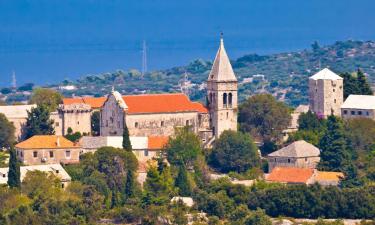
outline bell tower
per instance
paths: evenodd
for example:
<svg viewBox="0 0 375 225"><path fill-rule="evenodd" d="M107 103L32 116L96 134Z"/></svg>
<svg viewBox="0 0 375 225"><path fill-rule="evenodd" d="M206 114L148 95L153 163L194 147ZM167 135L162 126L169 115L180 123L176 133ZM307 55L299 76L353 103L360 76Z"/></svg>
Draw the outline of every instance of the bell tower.
<svg viewBox="0 0 375 225"><path fill-rule="evenodd" d="M215 138L219 137L223 131L228 130L232 130L237 131L237 103L238 95L237 80L232 68L231 64L224 47L223 35L221 33L220 45L218 50L210 73L207 82L207 98L208 106L210 114L211 121L211 125Z"/></svg>

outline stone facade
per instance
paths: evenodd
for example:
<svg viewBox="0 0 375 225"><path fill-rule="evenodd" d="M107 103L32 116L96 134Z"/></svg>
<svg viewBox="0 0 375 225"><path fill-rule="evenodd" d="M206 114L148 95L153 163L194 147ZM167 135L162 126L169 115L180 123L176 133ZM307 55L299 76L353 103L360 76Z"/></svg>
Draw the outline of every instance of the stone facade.
<svg viewBox="0 0 375 225"><path fill-rule="evenodd" d="M316 168L316 167L320 160L320 156L305 157L301 158L293 157L280 157L274 156L276 157L269 157L267 158L269 167L269 171L271 171L276 167L287 167L306 168Z"/></svg>
<svg viewBox="0 0 375 225"><path fill-rule="evenodd" d="M332 114L337 116L341 116L341 106L343 103L343 79L328 69L324 69L318 73L313 76L309 78L309 106L312 111L318 115L326 118L328 116Z"/></svg>
<svg viewBox="0 0 375 225"><path fill-rule="evenodd" d="M92 110L90 105L81 103L76 103L67 105L62 104L58 107L57 112L51 112L51 118L54 122L55 134L58 135L66 135L69 127L75 132L79 132L82 134L86 133L87 134L91 134L91 114Z"/></svg>
<svg viewBox="0 0 375 225"><path fill-rule="evenodd" d="M341 114L344 119L365 118L375 120L375 96L367 95L349 95L342 106L341 107Z"/></svg>

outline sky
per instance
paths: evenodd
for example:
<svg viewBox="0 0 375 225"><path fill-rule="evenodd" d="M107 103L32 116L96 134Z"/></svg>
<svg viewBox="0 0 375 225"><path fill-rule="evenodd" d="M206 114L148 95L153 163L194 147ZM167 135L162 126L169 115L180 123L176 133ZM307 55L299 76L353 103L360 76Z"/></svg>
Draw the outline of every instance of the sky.
<svg viewBox="0 0 375 225"><path fill-rule="evenodd" d="M56 83L65 79L76 79L83 75L104 73L121 69L126 70L131 68L140 69L142 60L141 46L144 39L147 45L148 70L162 69L187 64L197 58L212 60L218 47L220 32L224 32L225 45L229 56L233 59L249 53L266 54L310 48L311 43L316 40L322 44L330 44L336 41L349 39L362 40L375 40L375 1L371 0L197 0L180 1L171 0L0 0L0 86L10 86L11 74L15 71L18 85L28 82L39 84L47 84Z"/></svg>

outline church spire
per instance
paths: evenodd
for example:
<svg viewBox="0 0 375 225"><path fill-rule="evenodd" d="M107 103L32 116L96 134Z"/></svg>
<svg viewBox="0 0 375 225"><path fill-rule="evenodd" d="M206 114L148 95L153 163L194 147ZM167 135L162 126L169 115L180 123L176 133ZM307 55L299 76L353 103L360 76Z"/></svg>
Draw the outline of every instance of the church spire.
<svg viewBox="0 0 375 225"><path fill-rule="evenodd" d="M208 80L217 81L237 81L237 80L233 71L229 58L227 54L224 46L223 33L221 33L220 38L220 45L213 64L211 71L209 75Z"/></svg>

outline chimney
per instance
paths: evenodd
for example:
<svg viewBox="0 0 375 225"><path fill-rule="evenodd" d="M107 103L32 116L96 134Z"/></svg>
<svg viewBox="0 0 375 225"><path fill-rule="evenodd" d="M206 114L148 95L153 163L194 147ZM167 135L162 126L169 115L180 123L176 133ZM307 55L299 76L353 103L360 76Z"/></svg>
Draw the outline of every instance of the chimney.
<svg viewBox="0 0 375 225"><path fill-rule="evenodd" d="M57 136L57 142L56 140L57 147L60 147L60 143L59 136Z"/></svg>

